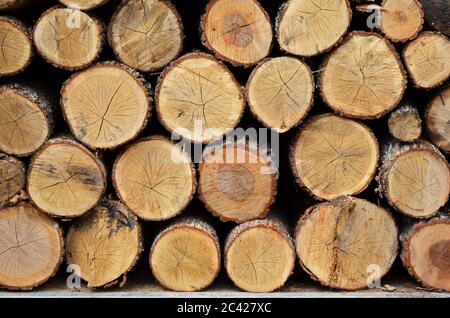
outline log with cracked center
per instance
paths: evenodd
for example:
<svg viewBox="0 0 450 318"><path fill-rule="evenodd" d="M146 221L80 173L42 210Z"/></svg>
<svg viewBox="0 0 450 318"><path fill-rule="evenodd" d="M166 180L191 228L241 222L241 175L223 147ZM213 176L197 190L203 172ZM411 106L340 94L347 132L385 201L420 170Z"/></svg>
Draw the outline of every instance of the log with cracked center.
<svg viewBox="0 0 450 318"><path fill-rule="evenodd" d="M152 245L149 258L150 267L154 276L162 286L168 289L176 291L198 291L206 288L212 284L219 272L221 264L220 246L216 232L212 226L197 218L183 218L175 223L167 227L157 235Z"/></svg>
<svg viewBox="0 0 450 318"><path fill-rule="evenodd" d="M403 52L404 61L414 85L419 88L426 89L434 88L440 85L450 77L450 42L447 37L441 34L430 32L424 32L406 46Z"/></svg>
<svg viewBox="0 0 450 318"><path fill-rule="evenodd" d="M108 34L110 43L118 59L129 66L143 72L151 72L162 68L174 59L181 52L183 44L183 26L178 13L173 5L166 0L132 0L123 3L116 11L111 20Z"/></svg>
<svg viewBox="0 0 450 318"><path fill-rule="evenodd" d="M268 213L268 209L275 199L276 183L276 175L269 159L260 153L257 147L240 144L225 144L206 149L199 167L199 183L198 194L208 210L223 221L233 221L240 223L258 218L262 218Z"/></svg>
<svg viewBox="0 0 450 318"><path fill-rule="evenodd" d="M13 157L7 156L1 153L0 154L0 206L5 203L9 201L12 197L25 187L26 179L25 164L24 166L23 162Z"/></svg>
<svg viewBox="0 0 450 318"><path fill-rule="evenodd" d="M77 139L91 148L100 149L109 149L118 147L136 137L146 125L151 112L149 90L146 83L138 74L119 64L112 62L106 62L97 64L74 75L65 82L61 91L61 106L70 130Z"/></svg>
<svg viewBox="0 0 450 318"><path fill-rule="evenodd" d="M438 147L446 153L450 153L450 87L447 88L438 93L431 101L428 106L425 115L425 125L430 139L433 144Z"/></svg>
<svg viewBox="0 0 450 318"><path fill-rule="evenodd" d="M191 53L181 57L164 70L159 79L155 95L157 114L163 126L171 132L196 143L208 143L217 139L233 129L239 122L245 107L244 97L240 87L231 72L211 55L202 53Z"/></svg>
<svg viewBox="0 0 450 318"><path fill-rule="evenodd" d="M342 195L352 195L362 192L369 184L375 173L379 156L378 144L376 138L368 127L354 120L343 118L333 114L324 114L312 118L300 131L291 153L291 165L298 183L317 199L324 200L329 200Z"/></svg>
<svg viewBox="0 0 450 318"><path fill-rule="evenodd" d="M32 202L43 211L54 216L65 218L69 218L81 216L92 208L98 203L104 192L106 187L106 172L102 163L89 150L73 140L66 138L54 138L47 143L33 158L29 166L28 175L27 191Z"/></svg>
<svg viewBox="0 0 450 318"><path fill-rule="evenodd" d="M91 10L96 8L108 2L110 0L60 0L58 1L68 7L81 10Z"/></svg>
<svg viewBox="0 0 450 318"><path fill-rule="evenodd" d="M154 136L130 145L117 159L114 166L112 175L113 183L117 193L121 199L136 215L145 220L158 221L167 219L181 213L191 200L195 192L196 186L196 177L195 170L190 158L177 146L166 138L158 136Z"/></svg>
<svg viewBox="0 0 450 318"><path fill-rule="evenodd" d="M119 283L121 288L126 281L126 275L135 265L143 249L142 244L142 231L137 219L123 204L117 201L107 200L103 200L101 203L85 216L75 221L70 228L67 234L66 241L66 246L67 254L66 259L68 264L77 264L80 268L80 277L87 282L87 287L91 288L104 287L109 287Z"/></svg>
<svg viewBox="0 0 450 318"><path fill-rule="evenodd" d="M421 1L423 9L425 16L425 21L430 25L436 30L443 33L447 36L450 36L450 2L447 0L429 0L425 1Z"/></svg>
<svg viewBox="0 0 450 318"><path fill-rule="evenodd" d="M33 30L33 37L34 43L39 54L48 62L59 68L70 70L75 70L85 68L97 59L102 49L103 43L103 28L99 22L82 11L55 6L43 13L37 22Z"/></svg>
<svg viewBox="0 0 450 318"><path fill-rule="evenodd" d="M278 57L265 60L258 65L251 74L246 87L248 101L250 108L253 113L266 127L274 129L280 133L284 133L300 123L302 119L306 116L313 103L314 81L311 71L307 64L298 59L291 57Z"/></svg>
<svg viewBox="0 0 450 318"><path fill-rule="evenodd" d="M406 76L401 61L394 48L386 39L375 33L356 31L349 34L343 44L330 54L324 63L320 81L321 94L326 104L336 112L345 116L366 119L378 118L393 109L400 101L404 93L407 83Z"/></svg>
<svg viewBox="0 0 450 318"><path fill-rule="evenodd" d="M268 218L261 220L255 220L244 223L237 226L230 232L225 243L224 262L228 276L238 288L248 292L271 292L282 287L293 272L295 261L295 250L293 241L285 225L275 218Z"/></svg>
<svg viewBox="0 0 450 318"><path fill-rule="evenodd" d="M27 156L33 153L42 146L49 137L52 131L53 125L52 105L48 101L45 96L31 88L14 85L10 86L0 86L0 150L8 154L19 156Z"/></svg>
<svg viewBox="0 0 450 318"><path fill-rule="evenodd" d="M385 150L382 161L383 162L378 179L382 190L389 203L398 211L410 217L417 218L428 218L436 214L441 207L447 202L450 194L450 168L448 162L436 148L427 142L418 142L413 144L402 145L392 144Z"/></svg>
<svg viewBox="0 0 450 318"><path fill-rule="evenodd" d="M340 41L349 27L352 15L350 6L347 0L290 0L282 6L278 15L276 28L278 41L282 50L297 55L305 57L315 56L328 50Z"/></svg>
<svg viewBox="0 0 450 318"><path fill-rule="evenodd" d="M33 46L31 36L29 29L18 20L14 18L5 16L0 16L0 77L13 75L24 71L31 62L33 55Z"/></svg>
<svg viewBox="0 0 450 318"><path fill-rule="evenodd" d="M390 114L388 121L388 126L390 134L395 138L400 141L405 142L411 142L417 140L421 136L422 130L422 121L416 107L412 106L409 102L402 105Z"/></svg>
<svg viewBox="0 0 450 318"><path fill-rule="evenodd" d="M250 66L255 64L269 55L271 49L273 36L271 23L268 15L258 1L254 0L211 0L207 6L206 11L201 21L202 37L202 42L206 47L215 52L216 56L236 66Z"/></svg>
<svg viewBox="0 0 450 318"><path fill-rule="evenodd" d="M308 209L299 221L296 230L295 244L301 267L314 279L318 281L323 285L333 288L347 290L355 290L367 288L369 284L381 279L390 269L397 255L398 243L398 231L393 217L384 209L365 200L351 197L341 197L332 201L319 204Z"/></svg>
<svg viewBox="0 0 450 318"><path fill-rule="evenodd" d="M0 285L9 289L20 290L29 290L44 283L56 273L62 260L64 247L62 232L58 224L29 204L20 203L14 206L5 208L0 211L0 227L2 235L0 237Z"/></svg>

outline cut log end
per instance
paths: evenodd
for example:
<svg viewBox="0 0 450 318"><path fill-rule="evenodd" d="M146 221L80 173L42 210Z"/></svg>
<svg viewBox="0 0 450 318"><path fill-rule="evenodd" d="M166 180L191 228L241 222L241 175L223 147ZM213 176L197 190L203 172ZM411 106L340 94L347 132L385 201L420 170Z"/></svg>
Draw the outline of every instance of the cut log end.
<svg viewBox="0 0 450 318"><path fill-rule="evenodd" d="M80 266L80 275L83 280L86 281L89 288L106 287L112 286L120 281L135 265L143 249L142 244L142 240L141 229L136 216L129 212L124 205L118 202L109 200L104 200L87 215L75 221L69 230L66 238L67 250L67 263ZM125 282L125 278L121 281Z"/></svg>
<svg viewBox="0 0 450 318"><path fill-rule="evenodd" d="M346 116L367 119L378 118L391 110L400 102L406 87L406 76L401 61L394 48L386 39L374 33L356 31L349 34L345 42L328 57L324 64L320 79L321 94L325 102L336 112Z"/></svg>
<svg viewBox="0 0 450 318"><path fill-rule="evenodd" d="M145 126L150 115L150 104L151 100L147 88L142 80L126 68L112 62L110 63L100 63L74 75L64 85L61 92L61 106L70 129L76 138L91 148L109 149L118 147L136 137Z"/></svg>
<svg viewBox="0 0 450 318"><path fill-rule="evenodd" d="M267 127L283 133L298 125L307 114L313 104L314 80L311 71L305 63L295 58L289 57L279 57L263 61L251 74L247 84L247 95L250 108L254 115Z"/></svg>
<svg viewBox="0 0 450 318"><path fill-rule="evenodd" d="M173 60L180 53L183 43L183 28L181 20L174 6L169 2L165 0L133 0L125 2L118 8L111 21L109 28L109 41L118 59L124 63L140 71L147 72L154 71L160 69Z"/></svg>
<svg viewBox="0 0 450 318"><path fill-rule="evenodd" d="M433 98L428 107L425 116L425 125L430 139L432 143L447 153L450 153L450 87L445 89L439 93Z"/></svg>
<svg viewBox="0 0 450 318"><path fill-rule="evenodd" d="M281 49L287 52L297 55L305 57L315 56L328 50L341 40L350 25L352 14L348 0L327 1L323 3L310 0L290 0L281 9L277 21L277 36Z"/></svg>
<svg viewBox="0 0 450 318"><path fill-rule="evenodd" d="M0 153L0 206L5 203L6 203L17 194L20 190L24 189L26 181L26 175L25 168L24 164L20 161L12 157L4 155Z"/></svg>
<svg viewBox="0 0 450 318"><path fill-rule="evenodd" d="M202 35L203 42L206 47L215 52L217 57L237 66L250 66L255 64L269 55L272 44L272 29L269 17L257 0L211 0L206 9L206 12L201 21Z"/></svg>
<svg viewBox="0 0 450 318"><path fill-rule="evenodd" d="M163 125L170 131L196 143L208 143L219 138L232 129L238 124L244 110L245 104L242 91L231 72L221 63L210 55L201 53L192 53L181 57L164 70L159 79L156 91L156 104L158 117Z"/></svg>
<svg viewBox="0 0 450 318"><path fill-rule="evenodd" d="M110 0L59 0L60 3L70 8L81 10L91 10L101 6L102 5L108 2Z"/></svg>
<svg viewBox="0 0 450 318"><path fill-rule="evenodd" d="M113 183L121 200L139 217L146 220L158 221L170 218L182 212L194 195L196 187L196 179L195 170L191 161L175 144L162 137L152 137L129 146L117 159L113 169Z"/></svg>
<svg viewBox="0 0 450 318"><path fill-rule="evenodd" d="M381 7L381 30L387 38L394 42L405 42L415 38L422 29L424 15L422 10L421 3L417 0L384 0Z"/></svg>
<svg viewBox="0 0 450 318"><path fill-rule="evenodd" d="M28 204L18 204L18 205L6 208L0 211L0 227L2 230L2 238L0 241L0 262L0 285L9 289L20 290L29 290L44 283L56 273L63 258L64 247L61 231L57 223L41 213L35 208Z"/></svg>
<svg viewBox="0 0 450 318"><path fill-rule="evenodd" d="M326 114L315 117L302 128L292 150L291 163L293 170L299 184L307 189L315 198L329 200L342 195L352 195L362 192L369 184L375 173L379 156L378 142L368 127L354 120L342 118L332 114Z"/></svg>
<svg viewBox="0 0 450 318"><path fill-rule="evenodd" d="M103 165L89 150L72 140L65 138L57 138L51 140L34 156L29 168L27 189L30 199L38 207L43 211L54 216L65 218L77 217L88 211L98 203L106 188L106 172Z"/></svg>
<svg viewBox="0 0 450 318"><path fill-rule="evenodd" d="M417 140L421 136L422 130L422 122L418 112L416 108L408 104L407 104L400 107L393 112L391 114L388 121L388 126L390 134L395 138L400 141L405 142L411 142Z"/></svg>
<svg viewBox="0 0 450 318"><path fill-rule="evenodd" d="M296 248L302 268L314 279L319 281L322 285L343 290L355 290L367 288L372 280L381 279L390 269L397 255L398 243L397 239L398 233L394 220L388 212L380 207L365 200L349 197L342 197L335 200L317 205L309 208L299 221L296 231Z"/></svg>

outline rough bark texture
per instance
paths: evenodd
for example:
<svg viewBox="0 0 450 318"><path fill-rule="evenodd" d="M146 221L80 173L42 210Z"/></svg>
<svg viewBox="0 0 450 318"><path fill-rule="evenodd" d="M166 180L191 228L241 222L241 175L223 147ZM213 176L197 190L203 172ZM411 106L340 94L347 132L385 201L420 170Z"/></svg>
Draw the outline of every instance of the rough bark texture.
<svg viewBox="0 0 450 318"><path fill-rule="evenodd" d="M422 130L422 121L416 107L412 106L412 104L408 102L403 104L390 114L388 121L388 125L390 134L395 138L400 141L405 142L411 142L417 140L421 136Z"/></svg>
<svg viewBox="0 0 450 318"><path fill-rule="evenodd" d="M1 207L8 203L17 194L24 189L26 181L26 177L25 166L22 161L10 156L5 155L0 152L0 207Z"/></svg>

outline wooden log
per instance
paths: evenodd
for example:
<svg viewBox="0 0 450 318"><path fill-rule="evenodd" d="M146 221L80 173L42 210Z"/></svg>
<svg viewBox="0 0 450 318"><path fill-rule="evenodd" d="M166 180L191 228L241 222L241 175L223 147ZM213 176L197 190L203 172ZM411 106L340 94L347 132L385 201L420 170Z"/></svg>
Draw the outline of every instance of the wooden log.
<svg viewBox="0 0 450 318"><path fill-rule="evenodd" d="M138 73L120 64L113 62L102 62L74 75L65 82L61 90L61 106L64 116L73 135L84 144L93 149L112 149L124 144L133 139L144 129L151 114L151 106L150 87Z"/></svg>
<svg viewBox="0 0 450 318"><path fill-rule="evenodd" d="M136 215L145 220L159 221L171 218L181 213L192 199L196 189L196 173L190 158L176 145L164 137L158 136L153 136L141 140L127 147L125 151L118 156L114 165L112 175L113 184L119 197Z"/></svg>
<svg viewBox="0 0 450 318"><path fill-rule="evenodd" d="M0 87L0 151L17 156L27 156L33 153L43 145L51 134L53 130L54 120L54 107L51 103L49 98L42 92L32 88L15 84Z"/></svg>
<svg viewBox="0 0 450 318"><path fill-rule="evenodd" d="M130 0L122 3L117 9L110 22L108 35L110 44L119 60L125 64L138 70L144 72L149 72L161 69L178 56L182 49L183 43L183 27L181 19L175 7L168 0Z"/></svg>
<svg viewBox="0 0 450 318"><path fill-rule="evenodd" d="M103 5L108 2L110 1L108 0L59 0L60 3L70 8L72 8L80 10L91 10L99 7Z"/></svg>
<svg viewBox="0 0 450 318"><path fill-rule="evenodd" d="M407 83L406 76L401 61L394 48L386 39L375 33L355 31L349 34L344 43L328 56L323 65L320 80L321 95L326 104L336 112L342 115L364 119L378 118L390 111L399 103L404 93Z"/></svg>
<svg viewBox="0 0 450 318"><path fill-rule="evenodd" d="M272 47L272 40L273 36L270 18L262 6L255 0L211 0L208 4L204 15L201 20L202 38L202 42L206 47L214 52L217 58L224 60L236 66L242 66L246 67L254 65L269 55Z"/></svg>
<svg viewBox="0 0 450 318"><path fill-rule="evenodd" d="M211 55L197 52L182 56L165 69L159 77L155 95L157 115L160 121L167 130L190 141L198 143L209 143L221 137L233 129L239 122L244 110L245 104L242 90L231 72Z"/></svg>
<svg viewBox="0 0 450 318"><path fill-rule="evenodd" d="M53 216L64 218L79 217L94 207L99 201L105 191L106 185L106 171L101 161L92 153L86 148L72 139L59 137L50 140L34 155L29 167L27 181L27 190L30 200L41 210Z"/></svg>
<svg viewBox="0 0 450 318"><path fill-rule="evenodd" d="M441 207L445 205L450 194L450 168L448 163L445 158L434 146L427 142L422 141L416 143L401 145L393 143L387 146L384 152L382 160L383 164L377 178L380 186L379 190L387 199L390 205L400 212L410 217L417 218L428 218L436 214Z"/></svg>
<svg viewBox="0 0 450 318"><path fill-rule="evenodd" d="M289 53L305 57L311 57L322 53L330 49L340 41L347 31L349 27L352 16L352 12L349 4L347 0L342 0L321 2L317 2L313 0L292 0L285 2L282 6L276 19L276 28L277 38L281 49Z"/></svg>
<svg viewBox="0 0 450 318"><path fill-rule="evenodd" d="M375 173L379 156L379 150L376 138L368 127L354 120L343 118L333 114L325 114L314 117L306 124L301 129L291 151L291 166L297 181L310 195L319 200L329 200L344 195L352 195L360 193L367 188Z"/></svg>
<svg viewBox="0 0 450 318"><path fill-rule="evenodd" d="M421 136L422 130L422 121L416 107L412 106L411 102L407 102L399 107L394 111L390 115L388 121L388 126L390 134L395 138L400 141L405 142L410 142L415 141Z"/></svg>
<svg viewBox="0 0 450 318"><path fill-rule="evenodd" d="M256 146L237 143L230 143L207 149L203 155L202 161L199 165L199 183L198 194L200 199L211 213L224 221L233 221L239 223L258 218L263 218L267 215L269 206L274 202L276 191L276 176L271 166L270 159L263 155Z"/></svg>
<svg viewBox="0 0 450 318"><path fill-rule="evenodd" d="M5 155L0 152L0 207L7 203L17 194L25 187L26 179L25 164L24 166L23 162L13 157Z"/></svg>
<svg viewBox="0 0 450 318"><path fill-rule="evenodd" d="M63 258L64 250L64 244L62 236L62 232L57 222L41 213L34 207L29 204L23 203L17 205L5 208L0 211L0 227L2 231L0 238L0 285L8 289L19 290L30 290L44 283L50 278L55 275Z"/></svg>
<svg viewBox="0 0 450 318"><path fill-rule="evenodd" d="M13 17L5 16L0 16L0 49L2 58L0 60L0 77L15 75L25 70L31 62L33 55L33 46L30 31L23 23Z"/></svg>
<svg viewBox="0 0 450 318"><path fill-rule="evenodd" d="M406 46L403 52L404 61L414 85L418 88L425 89L429 89L437 87L447 80L450 76L450 57L448 53L450 50L450 41L444 35L431 32L424 32Z"/></svg>
<svg viewBox="0 0 450 318"><path fill-rule="evenodd" d="M153 242L150 252L149 261L153 275L162 286L168 289L176 291L198 291L206 288L211 285L219 273L221 264L221 257L219 241L216 233L213 227L207 223L197 218L183 218L167 227L158 234Z"/></svg>
<svg viewBox="0 0 450 318"><path fill-rule="evenodd" d="M300 260L301 267L315 280L319 281L322 285L337 289L350 290L365 289L374 280L382 278L390 269L397 255L398 243L398 231L393 217L384 209L368 201L351 197L341 197L330 202L321 203L308 209L298 222L295 239L297 254Z"/></svg>
<svg viewBox="0 0 450 318"><path fill-rule="evenodd" d="M122 287L126 284L126 274L131 271L143 250L142 241L142 229L137 219L121 202L105 199L88 214L75 221L70 228L66 236L67 254L67 263L78 265L80 269L80 276L87 284L87 288L108 287L118 284Z"/></svg>
<svg viewBox="0 0 450 318"><path fill-rule="evenodd" d="M248 80L246 88L247 98L250 109L256 118L263 123L266 127L271 128L280 133L284 133L300 123L307 114L312 106L314 93L314 79L310 69L307 64L296 58L286 56L268 59L260 63L252 72Z"/></svg>
<svg viewBox="0 0 450 318"><path fill-rule="evenodd" d="M430 139L432 143L446 153L450 153L450 131L449 127L450 117L450 86L441 91L432 99L427 108L425 115L425 126L427 130Z"/></svg>
<svg viewBox="0 0 450 318"><path fill-rule="evenodd" d="M425 15L425 21L430 25L436 30L443 33L447 36L450 36L450 3L446 0L429 0L425 1L422 1L422 5Z"/></svg>
<svg viewBox="0 0 450 318"><path fill-rule="evenodd" d="M229 277L238 288L248 292L272 292L282 287L291 275L293 271L295 263L295 250L293 242L287 226L276 215L260 220L255 220L246 222L235 227L229 234L225 242L224 255L224 262L227 273Z"/></svg>

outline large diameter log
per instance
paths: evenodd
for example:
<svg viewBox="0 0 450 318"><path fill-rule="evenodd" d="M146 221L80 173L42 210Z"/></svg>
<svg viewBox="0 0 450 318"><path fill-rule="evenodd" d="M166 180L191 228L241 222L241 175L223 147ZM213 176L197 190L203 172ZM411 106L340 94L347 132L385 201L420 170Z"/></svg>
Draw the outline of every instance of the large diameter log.
<svg viewBox="0 0 450 318"><path fill-rule="evenodd" d="M110 44L119 60L125 64L138 70L144 72L149 72L157 70L163 67L176 58L182 49L183 43L183 27L181 19L175 7L168 0L133 0L129 1L124 1L117 9L110 22L108 35Z"/></svg>
<svg viewBox="0 0 450 318"><path fill-rule="evenodd" d="M225 66L210 55L202 53L190 53L179 58L166 68L159 78L155 95L157 115L164 127L171 132L197 143L208 143L214 141L233 129L239 122L244 110L245 104L242 90L233 75Z"/></svg>
<svg viewBox="0 0 450 318"><path fill-rule="evenodd" d="M35 25L33 31L33 38L35 46L39 54L48 62L59 68L70 70L76 70L85 68L97 59L102 49L104 40L103 28L99 21L98 21L82 11L55 6L43 13Z"/></svg>
<svg viewBox="0 0 450 318"><path fill-rule="evenodd" d="M395 138L400 141L405 142L411 142L417 140L421 136L422 130L422 121L418 112L417 108L412 105L411 103L407 102L398 108L390 114L388 121L388 126L390 134Z"/></svg>
<svg viewBox="0 0 450 318"><path fill-rule="evenodd" d="M19 160L13 157L7 156L1 153L0 154L0 207L11 199L20 191L25 188L26 179L26 175L24 163Z"/></svg>
<svg viewBox="0 0 450 318"><path fill-rule="evenodd" d="M424 1L421 1L422 5L425 15L425 21L430 25L436 30L443 33L447 36L450 36L450 3L446 0L428 0Z"/></svg>
<svg viewBox="0 0 450 318"><path fill-rule="evenodd" d="M368 127L354 120L343 118L333 114L325 114L314 117L301 129L296 141L293 146L291 153L291 165L297 182L309 192L315 198L321 200L328 200L336 198L342 195L352 195L362 192L370 183L375 173L379 156L379 150L376 138Z"/></svg>
<svg viewBox="0 0 450 318"><path fill-rule="evenodd" d="M9 289L20 290L29 290L44 283L50 278L55 275L63 258L64 246L61 230L57 223L45 215L29 204L21 203L20 204L0 210L0 227L2 235L0 237L0 285Z"/></svg>
<svg viewBox="0 0 450 318"><path fill-rule="evenodd" d="M305 57L315 56L328 50L340 41L349 27L352 16L352 12L349 4L347 0L322 1L318 2L313 0L290 0L282 6L277 17L276 29L278 41L282 50L297 55Z"/></svg>
<svg viewBox="0 0 450 318"><path fill-rule="evenodd" d="M52 106L48 98L42 93L30 88L17 85L1 86L0 89L0 151L4 152L11 155L22 156L27 156L33 153L42 146L52 133L54 120Z"/></svg>
<svg viewBox="0 0 450 318"><path fill-rule="evenodd" d="M257 147L236 143L232 143L211 148L206 150L199 166L199 186L198 191L199 197L211 213L224 221L232 221L240 223L258 218L262 218L267 215L269 206L274 202L276 190L276 175L271 166L270 160L261 154Z"/></svg>
<svg viewBox="0 0 450 318"><path fill-rule="evenodd" d="M236 66L250 66L255 64L269 55L272 45L273 34L270 19L263 7L255 0L211 0L206 7L206 11L201 20L202 37L202 41L204 45L215 53L216 57L231 63Z"/></svg>
<svg viewBox="0 0 450 318"><path fill-rule="evenodd" d="M436 148L427 142L419 142L400 146L394 143L388 146L382 158L383 163L378 178L380 189L390 204L398 211L408 216L415 218L428 218L436 214L441 207L445 205L450 194L450 168L448 162Z"/></svg>
<svg viewBox="0 0 450 318"><path fill-rule="evenodd" d="M130 141L138 135L146 125L151 112L151 98L149 94L150 88L138 73L120 64L113 62L103 62L95 65L74 75L65 82L61 91L61 106L64 116L73 135L84 144L91 148L98 149L112 149Z"/></svg>
<svg viewBox="0 0 450 318"><path fill-rule="evenodd" d="M426 89L434 88L440 85L450 77L450 42L447 37L441 34L430 32L424 32L406 46L403 52L404 61L414 85L419 88Z"/></svg>
<svg viewBox="0 0 450 318"><path fill-rule="evenodd" d="M80 277L87 282L87 288L109 287L119 283L121 288L126 282L126 275L135 265L143 249L141 228L136 217L120 202L109 200L104 200L88 214L77 220L73 223L69 230L66 238L67 260L68 264L78 265L80 269Z"/></svg>
<svg viewBox="0 0 450 318"><path fill-rule="evenodd" d="M310 69L307 64L298 59L291 57L278 57L265 60L258 65L253 71L250 76L246 87L247 99L251 110L255 117L267 127L275 130L280 133L284 133L300 123L302 119L306 116L313 104L314 86L314 79Z"/></svg>
<svg viewBox="0 0 450 318"><path fill-rule="evenodd" d="M297 253L299 257L301 267L314 279L319 281L322 285L337 289L352 290L367 288L369 283L373 280L380 279L389 271L397 255L398 243L398 231L393 218L386 210L365 200L351 197L341 197L330 202L322 203L308 209L298 222L295 240Z"/></svg>
<svg viewBox="0 0 450 318"><path fill-rule="evenodd" d="M71 139L65 138L56 138L51 140L38 151L34 156L30 164L28 172L27 192L31 201L43 211L53 216L64 218L78 217L87 212L97 204L105 191L106 185L106 171L100 160L86 148Z"/></svg>
<svg viewBox="0 0 450 318"><path fill-rule="evenodd" d="M450 153L450 87L446 88L433 97L427 108L425 115L425 126L427 130L430 139L432 143L446 153Z"/></svg>
<svg viewBox="0 0 450 318"><path fill-rule="evenodd" d="M196 190L196 178L195 169L189 157L178 147L166 138L158 136L154 136L142 140L127 147L125 151L119 155L113 167L112 178L115 189L124 204L129 207L131 211L144 220L158 221L168 219L182 212L191 200Z"/></svg>
<svg viewBox="0 0 450 318"><path fill-rule="evenodd" d="M207 223L196 218L184 218L165 228L165 229L158 234L153 243L150 252L149 259L150 267L154 276L161 285L168 289L176 291L198 291L206 288L212 284L219 272L221 264L220 246L217 235L213 227Z"/></svg>
<svg viewBox="0 0 450 318"><path fill-rule="evenodd" d="M378 118L390 111L399 103L404 93L407 82L405 73L400 59L393 46L383 37L375 33L361 32L356 31L349 34L343 44L330 54L324 63L320 79L321 95L326 104L336 112L345 116L366 119Z"/></svg>
<svg viewBox="0 0 450 318"><path fill-rule="evenodd" d="M108 2L110 0L59 0L60 3L63 4L68 7L81 10L91 10L96 8Z"/></svg>
<svg viewBox="0 0 450 318"><path fill-rule="evenodd" d="M275 217L261 220L255 220L244 223L237 226L230 232L226 240L224 251L224 262L227 273L229 277L237 287L245 291L252 292L271 292L282 287L293 272L295 261L295 250L293 241L285 224Z"/></svg>

